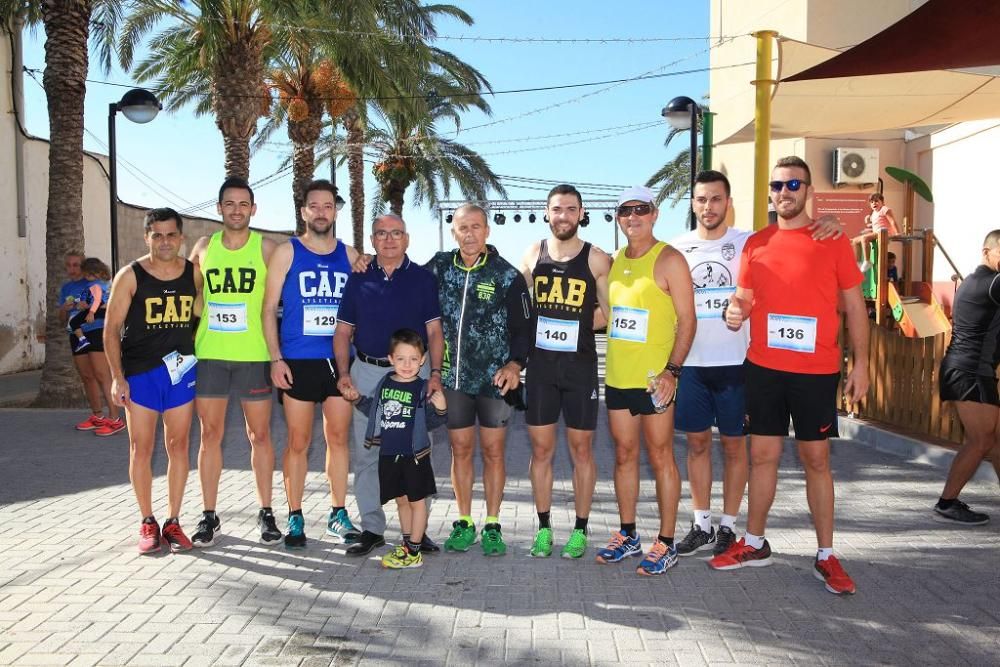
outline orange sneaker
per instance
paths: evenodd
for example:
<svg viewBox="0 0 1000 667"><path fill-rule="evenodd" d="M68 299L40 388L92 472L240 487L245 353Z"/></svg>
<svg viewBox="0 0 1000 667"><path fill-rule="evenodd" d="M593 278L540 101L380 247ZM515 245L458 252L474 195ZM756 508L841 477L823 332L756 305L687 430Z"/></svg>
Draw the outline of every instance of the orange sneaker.
<svg viewBox="0 0 1000 667"><path fill-rule="evenodd" d="M79 431L90 431L98 429L104 426L105 422L103 415L96 414L92 414L84 421L76 424L75 429Z"/></svg>
<svg viewBox="0 0 1000 667"><path fill-rule="evenodd" d="M94 431L95 435L103 437L113 435L125 429L126 425L125 420L120 417L114 420L110 419L106 419L102 420L102 425Z"/></svg>
<svg viewBox="0 0 1000 667"><path fill-rule="evenodd" d="M169 547L170 551L174 553L191 550L193 547L191 540L185 535L179 524L176 520L169 520L165 522L162 531L162 537Z"/></svg>
<svg viewBox="0 0 1000 667"><path fill-rule="evenodd" d="M771 550L766 539L760 549L756 549L746 544L744 538L736 542L726 551L708 561L709 566L717 570L730 570L745 567L760 567L772 565Z"/></svg>
<svg viewBox="0 0 1000 667"><path fill-rule="evenodd" d="M856 593L856 587L853 581L844 570L838 559L835 556L831 556L827 559L822 561L816 560L814 572L817 579L824 581L826 590L834 594L843 595L850 595Z"/></svg>

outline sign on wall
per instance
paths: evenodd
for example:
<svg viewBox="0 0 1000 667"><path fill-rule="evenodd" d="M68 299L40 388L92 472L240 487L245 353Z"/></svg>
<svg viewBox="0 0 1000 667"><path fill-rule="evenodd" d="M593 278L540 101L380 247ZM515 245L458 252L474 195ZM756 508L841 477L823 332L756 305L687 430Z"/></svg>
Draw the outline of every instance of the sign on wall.
<svg viewBox="0 0 1000 667"><path fill-rule="evenodd" d="M814 192L813 199L813 218L817 219L827 214L835 215L845 227L844 231L850 238L859 234L865 226L865 218L871 211L868 200L871 193L856 191L854 192Z"/></svg>

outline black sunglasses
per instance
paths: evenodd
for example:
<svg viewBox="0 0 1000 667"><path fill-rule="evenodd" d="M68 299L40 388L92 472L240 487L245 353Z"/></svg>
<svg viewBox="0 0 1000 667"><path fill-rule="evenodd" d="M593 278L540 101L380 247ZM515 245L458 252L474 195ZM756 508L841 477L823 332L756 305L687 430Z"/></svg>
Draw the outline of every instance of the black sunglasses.
<svg viewBox="0 0 1000 667"><path fill-rule="evenodd" d="M618 217L627 217L633 213L638 216L644 216L650 214L653 209L653 205L646 203L642 204L632 205L623 205L618 207L617 211Z"/></svg>
<svg viewBox="0 0 1000 667"><path fill-rule="evenodd" d="M809 183L803 180L797 179L791 179L787 181L774 180L769 183L770 190L774 192L780 192L784 186L790 191L796 192L804 185L809 185Z"/></svg>

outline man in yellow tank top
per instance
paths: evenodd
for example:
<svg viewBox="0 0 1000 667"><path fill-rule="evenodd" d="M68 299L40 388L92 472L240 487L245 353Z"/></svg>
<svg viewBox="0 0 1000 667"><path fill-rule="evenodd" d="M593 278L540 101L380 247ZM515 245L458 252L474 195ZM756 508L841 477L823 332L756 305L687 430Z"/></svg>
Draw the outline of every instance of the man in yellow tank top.
<svg viewBox="0 0 1000 667"><path fill-rule="evenodd" d="M677 551L673 543L681 482L673 454L674 399L681 366L691 346L696 328L693 288L687 262L678 251L653 237L653 228L658 216L651 189L635 186L623 192L618 201L617 221L629 244L617 253L609 277L609 314L605 398L616 455L614 479L622 529L612 535L609 545L598 552L597 562L616 563L630 556L642 556L641 542L636 527L636 510L639 488L640 439L644 436L650 465L654 473L660 521L659 532L649 552L636 569L640 575L660 575L677 563Z"/></svg>
<svg viewBox="0 0 1000 667"><path fill-rule="evenodd" d="M196 408L201 424L201 441L198 464L204 507L203 516L192 539L195 548L211 546L221 529L221 520L216 512L222 465L222 442L229 396L234 392L241 402L252 452L251 463L255 475L259 502L258 523L261 543L272 544L282 540L271 509L273 472L275 457L270 432L272 398L269 357L261 320L268 262L277 244L249 228L251 218L256 211L252 189L243 178L227 178L220 189L217 209L223 220L223 229L209 237L200 237L188 258L194 263L202 311L195 342L195 353L199 360Z"/></svg>

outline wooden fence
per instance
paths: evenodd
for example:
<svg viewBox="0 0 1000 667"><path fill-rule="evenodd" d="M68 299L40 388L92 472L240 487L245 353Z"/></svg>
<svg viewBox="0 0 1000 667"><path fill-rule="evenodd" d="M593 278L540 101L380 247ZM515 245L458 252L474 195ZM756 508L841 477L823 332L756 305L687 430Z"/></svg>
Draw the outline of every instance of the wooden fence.
<svg viewBox="0 0 1000 667"><path fill-rule="evenodd" d="M946 441L959 445L964 437L962 427L952 408L939 400L938 377L939 368L951 333L925 338L907 338L895 331L872 323L870 329L869 375L871 384L866 396L860 403L853 405L839 392L842 410L861 418L882 422L901 431ZM850 354L846 354L840 389L852 365ZM846 350L847 333L845 327L840 335Z"/></svg>

